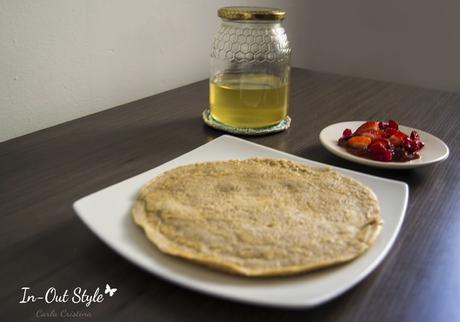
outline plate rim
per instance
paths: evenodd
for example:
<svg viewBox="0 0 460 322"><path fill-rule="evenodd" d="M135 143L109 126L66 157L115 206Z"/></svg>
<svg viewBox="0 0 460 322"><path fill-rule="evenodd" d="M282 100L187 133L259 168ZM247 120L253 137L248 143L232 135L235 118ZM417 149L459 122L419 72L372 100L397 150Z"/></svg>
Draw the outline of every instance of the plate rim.
<svg viewBox="0 0 460 322"><path fill-rule="evenodd" d="M325 135L330 128L351 123L361 123L357 126L367 121L353 120L351 121L342 121L331 124L323 128L320 132L319 139L322 146L331 153L345 160L356 163L372 167L378 168L402 170L405 169L411 169L426 166L446 160L449 156L450 150L447 144L442 140L436 136L428 132L412 127L407 126L401 123L400 126L408 129L414 130L425 135L431 136L433 138L447 151L438 157L428 161L415 160L402 163L398 162L385 162L373 160L356 156L347 152L332 147L332 144L326 140Z"/></svg>
<svg viewBox="0 0 460 322"><path fill-rule="evenodd" d="M409 197L409 187L407 183L397 180L380 177L357 171L339 167L300 157L296 155L281 151L230 135L224 134L211 141L201 145L187 152L147 170L82 197L75 201L72 206L77 215L80 219L90 230L95 236L124 259L147 272L157 277L182 287L201 293L236 302L245 303L253 305L283 308L308 308L316 306L329 301L341 295L354 287L370 274L385 258L393 246L399 234L406 216ZM368 178L386 181L398 185L403 189L404 193L403 203L401 205L401 214L396 224L396 228L382 250L374 260L362 270L360 274L355 276L352 282L336 288L332 291L303 302L287 303L278 302L277 298L259 300L252 297L243 296L236 296L200 286L195 284L189 277L178 279L160 270L154 270L143 262L137 260L133 257L127 256L108 238L103 235L98 233L92 225L80 211L81 205L86 200L105 190L121 184L138 176L174 161L185 156L206 145L212 144L216 144L220 140L229 140L242 142L248 144L286 156L297 161L307 161L318 166L327 166L342 172L349 173L354 173Z"/></svg>

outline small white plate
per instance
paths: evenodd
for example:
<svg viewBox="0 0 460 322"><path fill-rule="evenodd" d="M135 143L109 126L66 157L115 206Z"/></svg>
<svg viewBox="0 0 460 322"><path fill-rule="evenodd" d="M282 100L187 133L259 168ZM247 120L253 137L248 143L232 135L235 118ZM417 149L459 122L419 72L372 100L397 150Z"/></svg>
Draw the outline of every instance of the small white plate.
<svg viewBox="0 0 460 322"><path fill-rule="evenodd" d="M163 254L146 238L143 231L133 223L130 211L139 189L149 180L165 171L181 165L212 160L243 159L254 157L265 157L289 159L301 163L314 166L325 166L323 164L278 151L227 135L224 135L216 139L160 166L85 197L74 203L74 208L80 218L94 233L119 254L138 266L156 275L179 285L202 292L225 298L251 303L283 307L311 307L331 299L345 292L367 276L384 258L393 244L402 224L408 200L408 187L405 183L372 176L344 169L336 168L339 172L350 176L370 187L375 193L380 203L384 226L374 245L365 253L354 261L331 268L289 277L257 278L249 278L218 272L181 259Z"/></svg>
<svg viewBox="0 0 460 322"><path fill-rule="evenodd" d="M323 129L320 133L319 138L322 145L329 151L337 156L348 160L354 162L374 167L394 169L407 169L424 166L444 160L449 156L449 148L442 140L426 132L405 126L400 126L400 130L408 134L413 130L417 131L425 145L419 152L421 158L405 162L388 162L378 161L356 156L346 151L347 150L337 144L338 140L342 135L344 129L349 128L354 131L366 121L351 121L347 122L342 122L333 124Z"/></svg>

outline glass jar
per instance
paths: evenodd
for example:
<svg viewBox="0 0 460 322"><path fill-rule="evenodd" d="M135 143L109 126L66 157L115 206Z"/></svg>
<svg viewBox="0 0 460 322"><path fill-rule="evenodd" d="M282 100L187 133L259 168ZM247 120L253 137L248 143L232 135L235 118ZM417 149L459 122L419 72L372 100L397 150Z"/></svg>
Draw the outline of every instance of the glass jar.
<svg viewBox="0 0 460 322"><path fill-rule="evenodd" d="M285 31L281 23L285 16L285 12L279 9L250 7L225 7L218 10L218 15L222 20L220 28L214 38L211 53L210 80L210 110L209 116L214 127L238 133L247 129L262 129L254 133L278 131L288 128L290 120L288 116L290 77L290 48Z"/></svg>

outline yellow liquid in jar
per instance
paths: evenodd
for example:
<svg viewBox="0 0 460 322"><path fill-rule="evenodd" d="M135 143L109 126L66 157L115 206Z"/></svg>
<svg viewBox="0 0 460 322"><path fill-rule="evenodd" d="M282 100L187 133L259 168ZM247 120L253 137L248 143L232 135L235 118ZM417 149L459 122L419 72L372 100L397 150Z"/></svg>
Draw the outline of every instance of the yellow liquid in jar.
<svg viewBox="0 0 460 322"><path fill-rule="evenodd" d="M258 128L277 124L287 116L288 107L289 87L289 83L283 83L280 78L273 75L261 74L224 74L218 76L210 82L210 110L213 118L220 122L234 127L243 128Z"/></svg>

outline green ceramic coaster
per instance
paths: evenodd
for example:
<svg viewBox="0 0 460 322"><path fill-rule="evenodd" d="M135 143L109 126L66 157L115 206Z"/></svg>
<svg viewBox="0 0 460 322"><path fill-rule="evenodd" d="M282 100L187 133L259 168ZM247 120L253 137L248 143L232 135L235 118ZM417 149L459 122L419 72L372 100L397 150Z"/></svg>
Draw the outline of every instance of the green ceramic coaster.
<svg viewBox="0 0 460 322"><path fill-rule="evenodd" d="M202 114L202 118L205 124L213 128L230 133L240 135L246 135L250 136L257 135L263 135L275 133L283 131L289 128L291 123L291 119L288 115L280 122L271 126L264 127L258 128L239 128L226 125L214 119L211 114L209 109L205 109Z"/></svg>

